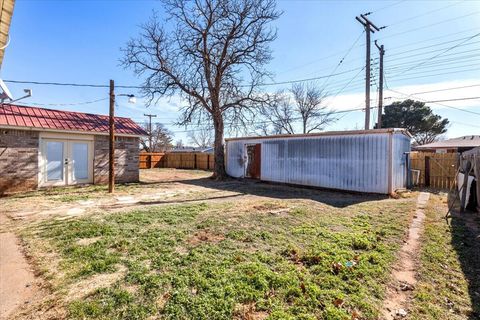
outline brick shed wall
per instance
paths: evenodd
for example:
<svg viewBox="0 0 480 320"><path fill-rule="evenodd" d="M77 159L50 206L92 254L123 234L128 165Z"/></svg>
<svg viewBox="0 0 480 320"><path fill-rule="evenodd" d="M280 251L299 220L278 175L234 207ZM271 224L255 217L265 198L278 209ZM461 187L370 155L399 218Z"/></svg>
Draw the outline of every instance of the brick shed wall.
<svg viewBox="0 0 480 320"><path fill-rule="evenodd" d="M9 192L24 191L36 189L38 185L38 160L39 138L39 133L34 131L1 129L0 132L0 195Z"/></svg>
<svg viewBox="0 0 480 320"><path fill-rule="evenodd" d="M115 150L115 181L120 183L133 182L139 182L139 138L125 137L116 137ZM94 183L99 184L108 183L108 174L109 140L109 136L95 136L94 141Z"/></svg>

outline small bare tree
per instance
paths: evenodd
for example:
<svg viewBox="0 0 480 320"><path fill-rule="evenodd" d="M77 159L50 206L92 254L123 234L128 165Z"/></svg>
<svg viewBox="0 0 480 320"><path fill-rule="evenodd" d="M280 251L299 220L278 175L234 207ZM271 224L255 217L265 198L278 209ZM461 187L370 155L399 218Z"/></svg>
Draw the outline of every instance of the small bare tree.
<svg viewBox="0 0 480 320"><path fill-rule="evenodd" d="M136 74L145 78L142 86L144 94L151 103L166 95L180 94L188 103L183 109L182 124L194 122L201 124L204 120L211 119L215 132L214 144L215 150L214 178L221 179L226 176L225 170L223 141L225 120L243 122L247 114L253 115L255 106L264 101L258 90L259 86L268 74L263 67L272 59L269 45L276 37L276 31L268 25L280 16L274 0L231 0L227 1L215 0L164 0L169 22L173 23L173 28L165 29L154 15L150 22L143 26L143 31L137 39L130 40L124 50L123 65L132 68Z"/></svg>
<svg viewBox="0 0 480 320"><path fill-rule="evenodd" d="M189 131L188 135L189 141L189 143L193 144L196 147L201 148L205 148L213 146L214 138L214 133L213 128L204 127L195 130Z"/></svg>
<svg viewBox="0 0 480 320"><path fill-rule="evenodd" d="M291 92L295 101L296 110L301 117L302 127L302 132L305 134L317 130L321 131L329 124L336 120L333 116L332 112L328 111L327 107L323 105L323 103L325 96L321 89L320 89L312 83L297 83L292 86Z"/></svg>
<svg viewBox="0 0 480 320"><path fill-rule="evenodd" d="M151 131L152 139L152 146L149 145L149 137L145 137L140 140L143 149L147 152L163 152L171 149L173 145L172 144L172 133L160 123L155 123L157 124L152 125L152 133ZM147 123L144 127L147 132L151 129Z"/></svg>
<svg viewBox="0 0 480 320"><path fill-rule="evenodd" d="M270 102L260 109L263 116L270 123L273 128L272 133L281 133L294 134L300 129L302 133L310 133L314 131L321 131L328 125L336 120L333 113L323 104L325 97L322 91L312 83L297 83L287 92L279 92L274 95ZM301 122L300 126L295 125L296 122Z"/></svg>

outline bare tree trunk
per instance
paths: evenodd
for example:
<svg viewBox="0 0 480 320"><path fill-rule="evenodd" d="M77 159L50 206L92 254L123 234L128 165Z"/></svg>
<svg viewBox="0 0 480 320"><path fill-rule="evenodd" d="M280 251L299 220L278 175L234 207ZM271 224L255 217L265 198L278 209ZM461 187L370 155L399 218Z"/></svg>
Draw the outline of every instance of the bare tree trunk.
<svg viewBox="0 0 480 320"><path fill-rule="evenodd" d="M224 146L223 142L224 130L224 125L223 118L221 113L217 113L213 115L213 120L215 133L214 144L214 173L213 177L218 180L224 180L227 176L225 167L224 154Z"/></svg>

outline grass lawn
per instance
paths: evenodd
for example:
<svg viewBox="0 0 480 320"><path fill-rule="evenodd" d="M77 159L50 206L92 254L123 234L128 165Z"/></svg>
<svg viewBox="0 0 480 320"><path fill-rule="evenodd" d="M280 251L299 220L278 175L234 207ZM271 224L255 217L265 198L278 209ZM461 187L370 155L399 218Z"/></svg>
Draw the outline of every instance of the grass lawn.
<svg viewBox="0 0 480 320"><path fill-rule="evenodd" d="M79 319L358 319L376 319L380 308L389 271L415 208L415 198L366 201L368 197L357 197L363 200L347 206L334 206L315 201L290 199L286 200L250 200L141 207L130 211L110 213L100 212L68 219L52 219L34 223L21 232L27 250L50 286L55 298L43 303L43 310L54 305L63 309L66 318Z"/></svg>
<svg viewBox="0 0 480 320"><path fill-rule="evenodd" d="M473 231L467 227L466 221L457 215L452 218L449 226L444 218L446 211L446 196L432 196L426 211L425 230L422 241L423 245L420 260L419 278L413 302L411 318L420 320L453 319L480 319L480 247L478 235L478 230ZM480 224L478 220L473 222L477 229ZM464 213L465 216L475 216L475 213Z"/></svg>

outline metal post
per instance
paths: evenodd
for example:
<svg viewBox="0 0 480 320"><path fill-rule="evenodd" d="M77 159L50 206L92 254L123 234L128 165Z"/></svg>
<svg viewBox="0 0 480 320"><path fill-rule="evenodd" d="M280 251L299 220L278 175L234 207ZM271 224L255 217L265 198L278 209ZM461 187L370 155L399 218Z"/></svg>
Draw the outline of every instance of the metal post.
<svg viewBox="0 0 480 320"><path fill-rule="evenodd" d="M144 116L149 117L149 144L150 152L154 152L153 148L152 147L152 117L156 117L156 115L152 114L144 114Z"/></svg>
<svg viewBox="0 0 480 320"><path fill-rule="evenodd" d="M384 49L384 45L379 46L375 40L375 44L379 51L380 58L379 75L379 87L378 108L378 114L377 125L377 129L379 129L382 127L382 123L383 101L383 63L385 51Z"/></svg>
<svg viewBox="0 0 480 320"><path fill-rule="evenodd" d="M109 117L109 193L114 193L115 179L114 157L115 153L115 140L114 129L115 131L114 116L115 95L114 92L114 80L110 80L110 94Z"/></svg>

